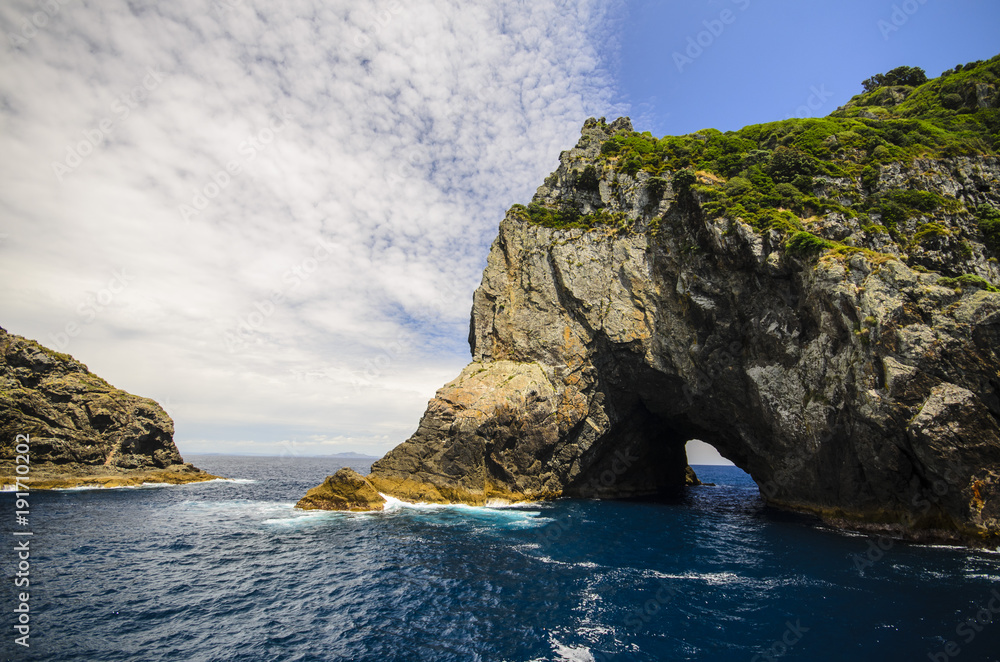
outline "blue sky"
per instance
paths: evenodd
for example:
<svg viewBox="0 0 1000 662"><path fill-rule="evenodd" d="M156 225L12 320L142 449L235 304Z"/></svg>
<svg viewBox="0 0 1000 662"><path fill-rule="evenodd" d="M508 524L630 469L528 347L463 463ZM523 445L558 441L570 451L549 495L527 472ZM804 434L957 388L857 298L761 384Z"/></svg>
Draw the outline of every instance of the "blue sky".
<svg viewBox="0 0 1000 662"><path fill-rule="evenodd" d="M471 299L504 209L526 201L576 139L586 117L630 115L636 128L662 136L713 127L725 130L800 114L825 115L860 90L862 79L902 64L924 67L931 77L954 65L1000 53L998 5L988 2L925 0L820 3L711 0L665 3L579 0L403 2L399 0L179 0L173 3L78 0L11 0L0 5L0 246L0 326L77 357L116 386L160 401L174 418L181 453L216 452L319 454L353 451L380 455L412 434L427 402L470 359L467 338Z"/></svg>
<svg viewBox="0 0 1000 662"><path fill-rule="evenodd" d="M640 0L628 3L629 14L622 27L620 57L615 73L616 100L629 105L635 129L659 135L680 135L711 127L726 131L792 116L824 116L861 91L862 80L901 65L923 67L930 78L959 64L1000 54L1000 3L979 0L841 1L833 2L746 0L712 0L689 2L659 2Z"/></svg>

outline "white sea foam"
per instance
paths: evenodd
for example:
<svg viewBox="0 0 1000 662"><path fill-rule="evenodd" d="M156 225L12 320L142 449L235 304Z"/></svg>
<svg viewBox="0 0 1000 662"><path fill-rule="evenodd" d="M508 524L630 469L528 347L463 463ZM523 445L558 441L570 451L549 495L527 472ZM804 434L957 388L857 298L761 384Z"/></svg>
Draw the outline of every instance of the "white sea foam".
<svg viewBox="0 0 1000 662"><path fill-rule="evenodd" d="M410 502L401 500L382 493L378 493L387 502L382 510L386 511L404 509L440 510L447 506L444 504L437 504L422 502Z"/></svg>
<svg viewBox="0 0 1000 662"><path fill-rule="evenodd" d="M551 520L539 517L541 511L511 507L515 505L523 506L525 504L514 504L495 502L488 502L483 507L457 503L451 504L441 504L422 502L409 502L384 494L380 493L386 502L382 512L401 512L409 510L416 512L442 512L447 511L466 514L475 519L488 519L502 521L511 526L518 527L531 527L543 525Z"/></svg>
<svg viewBox="0 0 1000 662"><path fill-rule="evenodd" d="M124 490L147 489L156 489L166 487L194 487L203 485L224 483L239 484L246 484L258 482L256 480L248 479L237 479L218 478L210 480L185 483L148 482L136 485L95 485L93 484L62 488L52 488L53 491L77 491L100 490ZM10 490L5 486L4 491L12 491L14 486L10 486Z"/></svg>
<svg viewBox="0 0 1000 662"><path fill-rule="evenodd" d="M978 579L996 583L1000 583L1000 575L995 574L973 573L969 573L963 576L966 579Z"/></svg>
<svg viewBox="0 0 1000 662"><path fill-rule="evenodd" d="M297 510L290 506L291 514L287 513L285 517L273 517L262 520L261 524L270 525L292 526L300 524L307 523L319 520L330 519L336 516L346 514L341 512L320 510Z"/></svg>
<svg viewBox="0 0 1000 662"><path fill-rule="evenodd" d="M227 478L217 478L211 480L196 482L198 483L188 483L191 485L203 485L224 483L241 484L253 484L259 482L254 479L247 479L239 478L235 479Z"/></svg>
<svg viewBox="0 0 1000 662"><path fill-rule="evenodd" d="M184 509L204 513L204 518L229 522L240 521L248 521L266 525L291 526L355 514L321 510L300 510L295 508L295 501L257 501L245 499L233 499L231 500L197 500L185 501L180 504Z"/></svg>
<svg viewBox="0 0 1000 662"><path fill-rule="evenodd" d="M563 561L555 559L547 555L540 556L531 556L534 558L544 563L548 564L590 569L601 569L607 567L588 561L577 562L571 561ZM538 544L533 547L537 548Z"/></svg>
<svg viewBox="0 0 1000 662"><path fill-rule="evenodd" d="M654 571L648 571L655 577L659 579L690 580L700 580L710 585L727 585L736 583L744 580L739 575L730 572L700 573L689 572L681 574L665 573Z"/></svg>
<svg viewBox="0 0 1000 662"><path fill-rule="evenodd" d="M595 662L594 656L586 646L578 646L574 647L563 644L559 640L552 636L549 641L554 653L559 657L555 658L560 662Z"/></svg>
<svg viewBox="0 0 1000 662"><path fill-rule="evenodd" d="M113 486L97 485L86 485L64 488L51 488L55 491L77 491L100 490L124 490L147 489L152 489L166 487L177 487L181 486L170 483L157 483L144 483L137 485L117 485Z"/></svg>

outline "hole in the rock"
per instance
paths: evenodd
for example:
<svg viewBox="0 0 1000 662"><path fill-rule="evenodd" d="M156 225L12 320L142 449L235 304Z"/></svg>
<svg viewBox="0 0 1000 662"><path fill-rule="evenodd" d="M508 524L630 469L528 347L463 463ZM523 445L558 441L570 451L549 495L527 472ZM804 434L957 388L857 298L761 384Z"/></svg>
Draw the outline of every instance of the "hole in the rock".
<svg viewBox="0 0 1000 662"><path fill-rule="evenodd" d="M688 464L692 466L735 466L733 462L725 458L711 445L703 441L696 439L691 439L686 444L686 449Z"/></svg>
<svg viewBox="0 0 1000 662"><path fill-rule="evenodd" d="M688 463L701 483L707 485L747 485L752 483L752 479L747 472L725 457L713 446L698 439L692 439L687 441L685 446Z"/></svg>

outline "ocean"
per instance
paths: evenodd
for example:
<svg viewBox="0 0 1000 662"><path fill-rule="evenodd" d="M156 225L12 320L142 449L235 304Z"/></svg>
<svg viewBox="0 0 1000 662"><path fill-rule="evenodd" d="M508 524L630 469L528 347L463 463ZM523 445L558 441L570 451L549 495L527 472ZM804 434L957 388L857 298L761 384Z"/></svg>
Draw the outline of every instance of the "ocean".
<svg viewBox="0 0 1000 662"><path fill-rule="evenodd" d="M785 660L1000 660L1000 553L939 546L921 546L827 529L813 519L765 508L752 479L734 467L695 466L700 478L718 485L691 489L684 498L667 502L558 501L497 508L393 504L383 513L352 514L293 510L296 500L343 464L342 459L199 456L189 458L199 467L234 480L179 486L41 492L30 495L30 649L15 644L17 552L13 551L14 494L0 493L3 634L0 649L7 660L110 661L414 661ZM367 462L352 467L367 474Z"/></svg>

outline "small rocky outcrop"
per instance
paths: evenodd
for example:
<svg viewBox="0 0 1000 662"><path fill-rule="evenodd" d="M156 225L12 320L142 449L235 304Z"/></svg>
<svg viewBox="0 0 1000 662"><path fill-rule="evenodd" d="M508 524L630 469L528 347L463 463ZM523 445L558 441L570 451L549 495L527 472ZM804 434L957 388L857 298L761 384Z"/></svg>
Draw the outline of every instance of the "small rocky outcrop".
<svg viewBox="0 0 1000 662"><path fill-rule="evenodd" d="M303 498L295 505L298 509L311 510L378 511L383 509L386 501L365 478L350 468L342 468L333 475L328 477L322 484L309 490Z"/></svg>
<svg viewBox="0 0 1000 662"><path fill-rule="evenodd" d="M70 356L52 351L33 341L10 333L0 327L0 484L13 484L17 435L27 435L30 440L30 488L35 489L91 485L98 486L137 485L145 482L186 483L217 478L184 462L173 441L173 421L156 402L116 389Z"/></svg>

